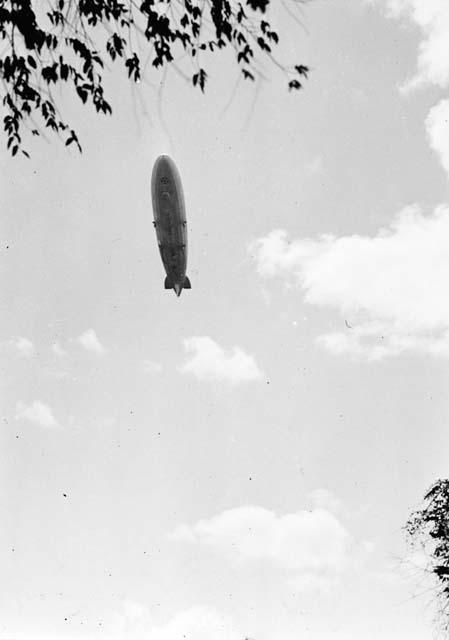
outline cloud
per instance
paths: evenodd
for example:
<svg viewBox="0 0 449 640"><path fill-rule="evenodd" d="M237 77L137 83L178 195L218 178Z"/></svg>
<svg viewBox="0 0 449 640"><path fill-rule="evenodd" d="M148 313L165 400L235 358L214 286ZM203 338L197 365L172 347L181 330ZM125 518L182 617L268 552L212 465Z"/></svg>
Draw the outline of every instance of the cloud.
<svg viewBox="0 0 449 640"><path fill-rule="evenodd" d="M399 213L388 228L380 229L375 236L340 236L326 235L313 239L289 240L286 231L276 230L252 243L249 249L261 277L282 277L302 290L305 303L336 309L348 321L344 330L324 334L318 337L318 343L334 354L347 354L376 360L406 352L416 352L449 357L449 297L447 293L449 278L449 206L441 205L427 217L416 207L408 207Z"/></svg>
<svg viewBox="0 0 449 640"><path fill-rule="evenodd" d="M60 342L54 342L56 343L52 344L51 349L54 354L59 357L63 357L67 355L67 351L58 343Z"/></svg>
<svg viewBox="0 0 449 640"><path fill-rule="evenodd" d="M78 337L78 342L87 350L98 355L102 355L106 353L106 348L102 345L93 329L88 329Z"/></svg>
<svg viewBox="0 0 449 640"><path fill-rule="evenodd" d="M61 369L54 368L48 367L49 368L44 368L43 371L48 377L53 378L59 380L61 380L69 378L70 374L68 372Z"/></svg>
<svg viewBox="0 0 449 640"><path fill-rule="evenodd" d="M154 361L149 360L145 360L143 364L144 369L145 373L151 374L155 374L160 372L162 370L162 366L158 363Z"/></svg>
<svg viewBox="0 0 449 640"><path fill-rule="evenodd" d="M311 511L300 511L280 516L262 507L249 505L228 510L207 520L201 520L193 526L182 525L175 530L171 537L175 540L212 547L238 560L262 560L271 562L277 568L291 570L297 573L312 574L335 573L345 567L351 539L345 528L332 512L318 507Z"/></svg>
<svg viewBox="0 0 449 640"><path fill-rule="evenodd" d="M33 343L27 338L20 336L15 338L4 344L9 345L15 349L19 355L25 358L32 358L35 354L35 349Z"/></svg>
<svg viewBox="0 0 449 640"><path fill-rule="evenodd" d="M147 615L148 611L147 607L139 602L134 601L129 599L126 599L123 606L124 610L124 614L127 619L132 621L141 619Z"/></svg>
<svg viewBox="0 0 449 640"><path fill-rule="evenodd" d="M338 586L338 581L336 577L317 573L304 573L291 577L288 581L289 586L294 592L304 594L328 594Z"/></svg>
<svg viewBox="0 0 449 640"><path fill-rule="evenodd" d="M449 100L442 100L430 110L425 122L429 143L431 147L437 154L444 169L449 177Z"/></svg>
<svg viewBox="0 0 449 640"><path fill-rule="evenodd" d="M196 606L177 612L166 623L156 624L152 616L149 608L145 605L127 598L122 604L119 611L110 616L105 625L107 632L114 637L132 636L134 638L148 638L152 640L212 640L241 640L246 636L242 633L238 633L230 618L212 607L206 606Z"/></svg>
<svg viewBox="0 0 449 640"><path fill-rule="evenodd" d="M94 421L96 426L103 428L108 429L112 427L116 424L117 424L117 417L115 416L105 416L107 417L96 418Z"/></svg>
<svg viewBox="0 0 449 640"><path fill-rule="evenodd" d="M444 88L449 87L449 3L445 0L381 0L387 10L387 15L394 18L405 18L420 29L422 38L419 45L416 72L404 86L405 91L427 84L432 84Z"/></svg>
<svg viewBox="0 0 449 640"><path fill-rule="evenodd" d="M350 335L340 332L333 332L317 337L317 343L334 355L348 355L362 358L372 361L379 361L387 357L397 356L406 351L443 357L449 357L449 332L445 331L439 336L418 336L389 333L391 328L386 325L378 325L378 331L367 325L353 330Z"/></svg>
<svg viewBox="0 0 449 640"><path fill-rule="evenodd" d="M144 604L126 597L120 604L117 610L104 615L103 623L103 628L108 637L113 638L133 637L134 638L148 638L148 631L154 623L149 608Z"/></svg>
<svg viewBox="0 0 449 640"><path fill-rule="evenodd" d="M309 494L309 498L314 508L326 509L332 513L336 513L342 510L342 505L341 500L332 494L333 493L326 489L316 489Z"/></svg>
<svg viewBox="0 0 449 640"><path fill-rule="evenodd" d="M238 632L234 627L230 619L213 608L201 606L197 606L188 609L177 614L168 622L164 625L158 626L153 626L149 631L149 637L152 640L212 640L240 640L245 637L244 634Z"/></svg>
<svg viewBox="0 0 449 640"><path fill-rule="evenodd" d="M178 369L182 372L191 373L201 380L223 380L232 383L238 383L257 380L261 378L263 374L257 365L253 356L247 354L240 348L235 346L227 353L222 347L209 337L192 337L184 340L184 347L191 355L187 362Z"/></svg>
<svg viewBox="0 0 449 640"><path fill-rule="evenodd" d="M305 168L308 175L311 176L322 174L324 170L324 164L322 156L317 156L313 158L313 159L306 163Z"/></svg>
<svg viewBox="0 0 449 640"><path fill-rule="evenodd" d="M15 417L17 420L24 419L46 428L53 428L59 426L54 416L52 409L47 405L39 401L35 401L28 407L20 403L18 404Z"/></svg>

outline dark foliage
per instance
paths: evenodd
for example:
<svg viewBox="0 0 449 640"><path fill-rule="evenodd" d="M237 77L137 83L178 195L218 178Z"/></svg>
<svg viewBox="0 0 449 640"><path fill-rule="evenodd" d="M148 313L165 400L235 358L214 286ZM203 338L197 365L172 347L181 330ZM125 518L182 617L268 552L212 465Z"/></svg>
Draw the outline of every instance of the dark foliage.
<svg viewBox="0 0 449 640"><path fill-rule="evenodd" d="M138 83L142 74L142 40L154 68L161 68L174 62L176 56L183 52L188 53L193 65L192 84L204 92L208 76L203 66L202 52L216 52L227 47L234 49L236 62L244 78L253 81L258 73L258 55L266 56L286 74L289 89L300 89L309 69L303 65L283 66L273 58L272 49L279 43L279 37L264 16L271 0L122 0L48 0L42 3L29 0L0 0L0 37L5 47L0 54L0 76L2 80L2 102L5 114L3 120L8 146L14 156L20 151L28 155L22 147L23 124L30 125L32 135L40 135L40 125L62 135L66 145L75 144L81 152L80 142L59 111L51 89L68 84L83 103L91 103L98 113L111 114L113 109L104 95L103 76L105 62L121 60L129 78Z"/></svg>
<svg viewBox="0 0 449 640"><path fill-rule="evenodd" d="M428 570L436 578L437 588L441 603L440 613L442 626L449 630L449 479L440 479L434 483L424 497L425 507L413 513L406 525L406 530L413 540L418 539L429 554L430 560Z"/></svg>

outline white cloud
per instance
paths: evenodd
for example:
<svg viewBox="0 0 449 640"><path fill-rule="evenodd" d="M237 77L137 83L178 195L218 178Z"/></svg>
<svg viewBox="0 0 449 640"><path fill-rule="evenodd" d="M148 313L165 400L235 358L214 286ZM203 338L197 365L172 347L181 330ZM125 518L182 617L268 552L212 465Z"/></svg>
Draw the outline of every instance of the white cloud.
<svg viewBox="0 0 449 640"><path fill-rule="evenodd" d="M381 0L387 9L388 15L395 18L405 18L410 21L421 30L422 38L419 45L416 74L405 84L404 89L408 90L424 84L433 84L446 89L449 85L449 3L445 0Z"/></svg>
<svg viewBox="0 0 449 640"><path fill-rule="evenodd" d="M98 355L103 355L106 351L105 347L102 345L95 332L93 329L88 329L83 333L79 336L78 341L85 349L89 351Z"/></svg>
<svg viewBox="0 0 449 640"><path fill-rule="evenodd" d="M53 428L59 426L55 418L51 407L39 401L35 401L29 407L22 404L18 404L15 417L17 420L24 419L47 428Z"/></svg>
<svg viewBox="0 0 449 640"><path fill-rule="evenodd" d="M51 349L54 354L59 357L63 357L67 355L67 351L58 343L60 342L54 342L56 343L52 344Z"/></svg>
<svg viewBox="0 0 449 640"><path fill-rule="evenodd" d="M314 508L326 509L334 514L342 510L342 505L341 500L332 494L333 493L326 489L316 489L309 494L309 498Z"/></svg>
<svg viewBox="0 0 449 640"><path fill-rule="evenodd" d="M70 374L68 372L61 369L51 368L47 368L43 369L43 371L48 377L60 380L68 378Z"/></svg>
<svg viewBox="0 0 449 640"><path fill-rule="evenodd" d="M148 637L154 640L242 640L245 636L237 631L228 617L221 614L213 608L201 606L196 606L176 614L169 622L163 625L150 628Z"/></svg>
<svg viewBox="0 0 449 640"><path fill-rule="evenodd" d="M128 637L157 640L242 640L246 636L242 633L238 633L229 617L222 614L214 608L207 606L194 606L173 615L167 622L156 624L148 607L142 603L127 599L121 604L120 610L110 616L105 625L105 630L113 637Z"/></svg>
<svg viewBox="0 0 449 640"><path fill-rule="evenodd" d="M325 235L315 239L289 240L285 231L277 230L251 244L250 249L260 275L266 277L280 276L294 282L302 289L305 301L310 304L336 309L348 323L344 330L320 335L317 341L332 353L366 357L375 360L409 351L449 357L449 297L447 293L449 278L449 206L441 205L430 216L424 216L417 207L408 207L397 215L389 228L380 229L375 236L341 236Z"/></svg>
<svg viewBox="0 0 449 640"><path fill-rule="evenodd" d="M27 338L20 336L10 341L9 344L17 350L17 351L22 357L29 358L33 357L35 353L35 349L33 343Z"/></svg>
<svg viewBox="0 0 449 640"><path fill-rule="evenodd" d="M313 158L313 159L306 163L305 168L309 176L312 176L322 174L324 170L324 164L322 156L317 156Z"/></svg>
<svg viewBox="0 0 449 640"><path fill-rule="evenodd" d="M449 100L442 100L431 109L426 119L426 129L430 146L437 154L444 169L449 177Z"/></svg>
<svg viewBox="0 0 449 640"><path fill-rule="evenodd" d="M256 380L262 378L262 373L257 365L253 356L247 354L240 348L235 346L227 353L222 347L209 337L192 337L184 340L184 346L187 352L191 354L190 359L178 369L185 373L191 373L202 380L224 380L231 383L237 383Z"/></svg>
<svg viewBox="0 0 449 640"><path fill-rule="evenodd" d="M158 363L150 360L145 360L143 364L144 369L145 373L151 374L155 374L160 372L162 370L162 366Z"/></svg>
<svg viewBox="0 0 449 640"><path fill-rule="evenodd" d="M104 629L109 637L120 638L132 636L134 638L148 638L148 630L153 624L152 616L148 607L140 602L127 598L122 601L119 609L111 614L105 616L104 625Z"/></svg>
<svg viewBox="0 0 449 640"><path fill-rule="evenodd" d="M334 576L327 574L312 573L304 573L291 577L288 581L289 586L294 592L298 592L302 594L328 594L338 586L338 581L335 575Z"/></svg>
<svg viewBox="0 0 449 640"><path fill-rule="evenodd" d="M117 424L117 417L115 416L109 416L105 417L97 418L94 421L96 426L100 426L99 427L108 429L112 427L116 424Z"/></svg>
<svg viewBox="0 0 449 640"><path fill-rule="evenodd" d="M335 355L347 355L364 358L370 361L380 361L386 357L397 356L406 351L443 357L449 357L449 330L435 336L404 335L400 332L396 333L386 324L371 325L367 323L354 329L350 335L342 332L331 332L318 337L316 342ZM378 329L374 330L375 325Z"/></svg>
<svg viewBox="0 0 449 640"><path fill-rule="evenodd" d="M171 537L175 540L206 545L217 549L239 560L262 560L269 561L276 567L306 574L336 573L345 567L351 539L345 528L335 516L325 509L317 508L311 511L300 511L279 516L273 512L258 506L244 506L228 510L208 520L201 520L193 526L182 525L175 530Z"/></svg>
<svg viewBox="0 0 449 640"><path fill-rule="evenodd" d="M147 607L139 602L134 601L129 599L126 599L123 606L124 614L127 619L132 621L141 619L147 615L148 611Z"/></svg>

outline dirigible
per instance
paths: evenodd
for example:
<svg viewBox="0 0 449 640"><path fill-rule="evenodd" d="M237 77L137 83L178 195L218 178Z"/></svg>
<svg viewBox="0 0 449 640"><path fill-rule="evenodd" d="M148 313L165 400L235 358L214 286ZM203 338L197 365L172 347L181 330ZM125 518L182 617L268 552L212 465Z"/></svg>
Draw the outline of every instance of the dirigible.
<svg viewBox="0 0 449 640"><path fill-rule="evenodd" d="M187 258L187 226L183 191L179 173L172 159L166 155L161 155L157 159L152 170L151 187L154 222L160 254L166 272L166 276L164 285L165 289L173 289L178 297L183 289L191 289L190 279L186 276Z"/></svg>

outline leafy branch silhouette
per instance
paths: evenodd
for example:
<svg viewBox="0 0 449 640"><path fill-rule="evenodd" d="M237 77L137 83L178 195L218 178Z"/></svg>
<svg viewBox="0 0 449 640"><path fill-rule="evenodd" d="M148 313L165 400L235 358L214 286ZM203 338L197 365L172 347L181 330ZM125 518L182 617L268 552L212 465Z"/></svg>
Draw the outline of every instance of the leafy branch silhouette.
<svg viewBox="0 0 449 640"><path fill-rule="evenodd" d="M81 153L81 145L76 133L61 114L52 91L56 86L69 85L84 105L90 102L98 113L111 114L113 109L104 94L103 77L106 61L121 61L130 81L139 82L142 75L142 59L136 43L144 41L152 66L157 69L174 63L175 55L188 53L193 69L191 84L204 92L208 76L201 60L202 52L214 53L228 47L234 49L236 62L244 79L254 81L258 73L258 56L266 57L286 74L289 90L299 90L309 71L307 66L300 64L289 66L282 65L274 58L273 49L279 44L279 35L264 18L271 0L248 0L240 2L233 0L143 0L139 3L133 0L47 0L47 8L30 0L0 0L0 38L6 46L0 56L0 77L2 81L3 127L12 156L20 152L29 157L21 142L24 125L36 136L40 135L42 125L64 139L67 146L74 144Z"/></svg>
<svg viewBox="0 0 449 640"><path fill-rule="evenodd" d="M436 585L436 592L440 603L439 614L441 627L447 635L449 628L449 479L438 479L430 488L424 497L424 507L411 514L405 528L411 539L419 542L427 553L429 560L426 572L434 577Z"/></svg>

